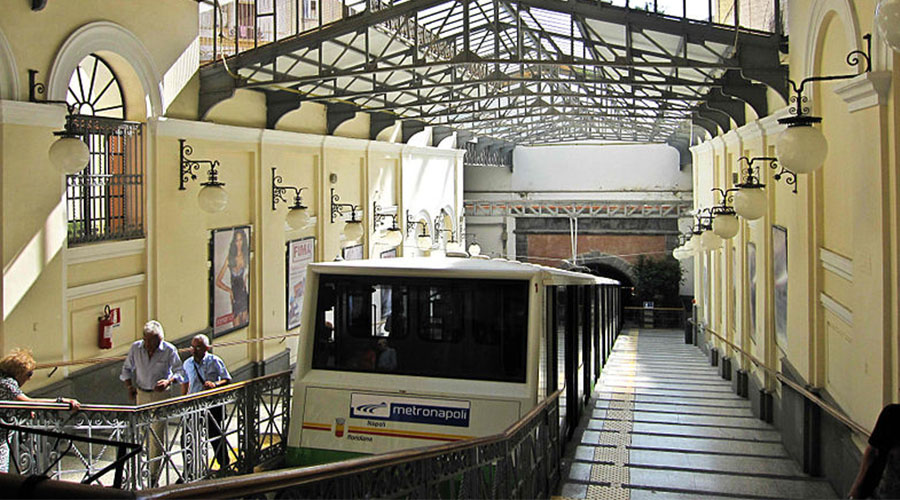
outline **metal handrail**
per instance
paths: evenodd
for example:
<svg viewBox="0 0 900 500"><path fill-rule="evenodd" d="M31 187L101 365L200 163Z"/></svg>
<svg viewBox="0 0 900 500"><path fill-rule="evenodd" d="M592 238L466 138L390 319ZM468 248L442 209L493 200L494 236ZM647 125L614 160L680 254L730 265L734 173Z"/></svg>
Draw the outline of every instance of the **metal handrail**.
<svg viewBox="0 0 900 500"><path fill-rule="evenodd" d="M551 405L555 405L564 388L553 393L524 416L501 433L457 442L403 450L327 464L308 467L263 472L214 480L201 481L188 484L174 485L142 491L141 497L146 499L179 498L202 498L214 496L241 497L308 484L318 481L337 478L383 467L398 465L416 460L432 458L451 452L469 449L482 445L501 443L508 440L521 430Z"/></svg>
<svg viewBox="0 0 900 500"><path fill-rule="evenodd" d="M177 405L195 400L204 399L214 395L236 391L249 385L269 379L277 378L291 372L289 370L282 371L243 381L226 384L213 389L205 390L201 392L172 397L161 401L138 405L120 405L92 404L84 403L80 405L80 411L117 412L134 413L147 410ZM0 400L0 409L69 409L69 405L65 403L33 402L21 401L8 401Z"/></svg>
<svg viewBox="0 0 900 500"><path fill-rule="evenodd" d="M125 462L135 456L142 450L142 446L137 444L92 437L75 436L68 434L8 424L0 422L0 428L12 431L35 434L62 440L75 441L117 447L117 457L112 463L91 475L87 475L80 484L89 484L101 477L112 469L116 470L113 488L121 488Z"/></svg>
<svg viewBox="0 0 900 500"><path fill-rule="evenodd" d="M703 331L708 332L719 339L732 348L739 352L757 366L765 371L815 404L852 430L867 438L871 435L871 432L838 409L832 406L804 387L789 379L782 373L768 366L751 354L719 334L712 329L702 325Z"/></svg>

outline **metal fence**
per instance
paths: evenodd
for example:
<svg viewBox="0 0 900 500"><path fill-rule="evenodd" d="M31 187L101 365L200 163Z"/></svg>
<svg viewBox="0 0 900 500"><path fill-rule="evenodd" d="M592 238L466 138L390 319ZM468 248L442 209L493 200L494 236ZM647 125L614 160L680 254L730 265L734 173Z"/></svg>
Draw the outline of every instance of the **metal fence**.
<svg viewBox="0 0 900 500"><path fill-rule="evenodd" d="M96 475L115 462L121 443L141 444L142 451L126 461L122 474L122 488L133 490L252 472L256 465L284 456L289 420L291 382L289 372L282 372L204 392L140 406L83 405L80 411L73 413L64 410L66 405L0 402L0 422L43 432L9 431L7 438L10 445L10 471L25 475L45 475L51 478L107 486L114 483L115 469ZM215 458L219 437L211 434L210 429L221 429L221 443L230 458L224 467ZM216 425L211 415L221 413Z"/></svg>
<svg viewBox="0 0 900 500"><path fill-rule="evenodd" d="M624 307L624 321L628 324L643 328L684 328L687 312L681 308L677 308L656 307L652 308L632 307Z"/></svg>
<svg viewBox="0 0 900 500"><path fill-rule="evenodd" d="M140 492L143 498L227 497L324 498L549 498L560 478L560 458L561 449L557 401L560 395L559 390L501 434L454 443L388 453L313 467L274 471L188 485L177 485Z"/></svg>

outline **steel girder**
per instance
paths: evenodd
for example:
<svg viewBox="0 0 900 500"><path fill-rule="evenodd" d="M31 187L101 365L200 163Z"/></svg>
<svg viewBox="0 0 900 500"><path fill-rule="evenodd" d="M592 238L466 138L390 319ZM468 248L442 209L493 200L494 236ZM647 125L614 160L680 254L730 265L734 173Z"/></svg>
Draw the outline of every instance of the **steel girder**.
<svg viewBox="0 0 900 500"><path fill-rule="evenodd" d="M253 49L201 68L200 115L241 87L267 91L268 126L306 101L328 104L329 133L359 110L371 113L371 137L398 119L418 121L402 128L404 137L429 124L468 130L518 144L587 139L609 139L663 142L672 139L681 122L691 119L714 135L745 123L744 102L760 116L767 112L765 85L785 96L785 69L779 62L780 35L676 18L590 1L532 0L366 0L355 3L344 1L345 18L323 27Z"/></svg>

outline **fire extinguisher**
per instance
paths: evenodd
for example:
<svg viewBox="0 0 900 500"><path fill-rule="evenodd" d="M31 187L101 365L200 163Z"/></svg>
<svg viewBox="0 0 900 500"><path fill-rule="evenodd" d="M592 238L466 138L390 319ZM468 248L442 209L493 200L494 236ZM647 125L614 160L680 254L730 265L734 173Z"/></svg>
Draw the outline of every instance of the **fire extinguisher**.
<svg viewBox="0 0 900 500"><path fill-rule="evenodd" d="M112 331L115 321L111 314L110 307L106 304L104 311L104 315L98 318L99 322L99 335L98 344L100 349L108 349L112 348Z"/></svg>

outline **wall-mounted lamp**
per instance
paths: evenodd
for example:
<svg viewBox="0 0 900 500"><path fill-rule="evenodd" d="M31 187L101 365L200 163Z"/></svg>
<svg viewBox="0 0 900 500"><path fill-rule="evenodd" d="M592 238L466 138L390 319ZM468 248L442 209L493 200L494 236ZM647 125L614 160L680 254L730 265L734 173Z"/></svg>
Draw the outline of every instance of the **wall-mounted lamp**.
<svg viewBox="0 0 900 500"><path fill-rule="evenodd" d="M712 250L716 250L722 247L723 240L714 232L713 227L714 214L711 208L707 208L701 210L697 217L697 224L694 230L695 235L699 234L699 241L697 249L700 251Z"/></svg>
<svg viewBox="0 0 900 500"><path fill-rule="evenodd" d="M225 184L218 181L218 173L217 168L219 164L219 160L196 160L188 158L193 152L192 147L186 144L186 139L179 139L180 147L180 183L179 190L185 190L185 184L191 180L196 180L197 176L194 171L199 169L201 165L208 165L208 182L200 183L203 187L198 194L198 202L202 210L208 213L215 213L223 211L226 207L228 202L228 193L222 188Z"/></svg>
<svg viewBox="0 0 900 500"><path fill-rule="evenodd" d="M376 200L373 204L372 218L374 226L377 230L384 218L391 217L391 226L379 235L379 241L386 245L394 247L400 245L403 239L403 234L397 224L397 213L387 213L384 207L381 207Z"/></svg>
<svg viewBox="0 0 900 500"><path fill-rule="evenodd" d="M697 240L693 238L694 235L692 230L687 233L678 235L679 240L679 244L672 252L673 257L679 260L684 260L694 255L695 251L695 247Z"/></svg>
<svg viewBox="0 0 900 500"><path fill-rule="evenodd" d="M766 214L766 195L764 189L765 185L760 182L760 178L758 174L758 169L753 168L753 160L746 157L739 157L738 163L744 162L748 165L745 172L742 168L743 176L743 181L735 185L736 191L733 198L733 205L737 215L748 220L755 220L760 218Z"/></svg>
<svg viewBox="0 0 900 500"><path fill-rule="evenodd" d="M55 136L60 137L49 148L48 155L51 162L61 171L66 174L76 174L83 170L87 165L90 159L90 152L88 147L84 142L74 131L73 120L75 116L75 106L65 101L57 100L46 100L38 99L37 94L45 93L45 86L41 83L36 81L37 70L29 69L29 101L38 103L61 104L66 105L67 113L64 130L53 132Z"/></svg>
<svg viewBox="0 0 900 500"><path fill-rule="evenodd" d="M777 120L782 124L789 126L779 137L776 144L776 155L787 169L798 174L808 174L822 166L827 155L828 147L826 139L820 130L811 125L821 122L823 118L809 115L810 109L805 104L809 99L803 95L805 85L812 82L848 79L858 77L859 73L854 74L806 77L798 84L792 80L787 80L795 95L790 97L792 116ZM850 52L846 59L849 66L863 66L865 72L871 71L871 33L863 37L867 43L867 52L856 50Z"/></svg>
<svg viewBox="0 0 900 500"><path fill-rule="evenodd" d="M469 255L475 257L480 256L481 252L481 246L477 242L475 234L467 233L466 236L467 241L471 241L467 247L467 251Z"/></svg>
<svg viewBox="0 0 900 500"><path fill-rule="evenodd" d="M881 36L894 51L900 51L900 0L882 0L876 5L874 23L878 30Z"/></svg>
<svg viewBox="0 0 900 500"><path fill-rule="evenodd" d="M285 221L293 229L300 230L308 228L312 223L312 219L308 212L308 207L302 204L301 192L307 187L296 188L298 187L278 184L283 182L282 176L276 175L276 167L272 167L272 210L275 211L278 203L281 202L288 203L285 195L288 190L294 190L293 205L290 206Z"/></svg>
<svg viewBox="0 0 900 500"><path fill-rule="evenodd" d="M335 189L331 187L331 221L333 224L336 218L341 216L346 212L350 212L350 220L347 220L343 230L344 235L348 241L356 241L360 240L364 233L364 228L361 220L357 219L357 214L360 206L349 203L339 203L340 197L335 193Z"/></svg>
<svg viewBox="0 0 900 500"><path fill-rule="evenodd" d="M720 188L712 188L712 191L720 193L722 197L722 204L711 208L709 212L713 215L712 224L712 231L722 239L730 239L736 236L740 228L740 224L734 208L727 203L730 201L729 193L737 190L733 189L724 190Z"/></svg>
<svg viewBox="0 0 900 500"><path fill-rule="evenodd" d="M406 225L407 233L415 230L417 226L421 226L421 233L416 236L416 247L420 250L424 251L432 249L433 242L432 238L426 231L426 224L421 220L413 220L408 211L406 212Z"/></svg>

